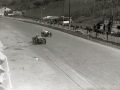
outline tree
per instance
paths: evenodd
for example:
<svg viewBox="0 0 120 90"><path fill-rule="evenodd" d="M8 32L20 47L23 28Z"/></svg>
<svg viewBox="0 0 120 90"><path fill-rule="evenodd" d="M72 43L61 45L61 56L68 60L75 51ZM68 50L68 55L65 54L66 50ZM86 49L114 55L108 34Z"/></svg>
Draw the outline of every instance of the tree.
<svg viewBox="0 0 120 90"><path fill-rule="evenodd" d="M24 4L21 6L21 10L29 10L30 8L30 6L26 4Z"/></svg>
<svg viewBox="0 0 120 90"><path fill-rule="evenodd" d="M35 5L37 7L44 5L39 1L36 1L32 4Z"/></svg>
<svg viewBox="0 0 120 90"><path fill-rule="evenodd" d="M10 2L9 5L14 5L15 3L15 1L14 0Z"/></svg>
<svg viewBox="0 0 120 90"><path fill-rule="evenodd" d="M44 0L44 4L46 5L52 1L50 0Z"/></svg>

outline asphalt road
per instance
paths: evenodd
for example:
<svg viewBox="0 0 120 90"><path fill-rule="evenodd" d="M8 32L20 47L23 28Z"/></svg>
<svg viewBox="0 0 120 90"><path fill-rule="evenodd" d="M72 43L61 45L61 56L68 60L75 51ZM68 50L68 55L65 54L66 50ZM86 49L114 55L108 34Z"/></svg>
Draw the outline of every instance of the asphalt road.
<svg viewBox="0 0 120 90"><path fill-rule="evenodd" d="M114 48L106 46L93 42L77 37L61 32L56 30L44 27L37 25L32 24L19 21L12 20L8 19L0 19L0 24L1 22L14 28L15 30L20 32L21 33L26 36L26 37L22 39L32 46L30 47L33 51L39 55L44 59L46 59L45 61L52 69L58 73L57 70L64 74L60 77L65 77L64 81L63 82L64 84L59 83L60 84L59 89L55 89L57 90L61 90L62 84L64 88L66 84L66 83L70 83L69 89L65 89L65 88L63 90L89 90L119 90L120 88L120 50L118 50ZM42 30L43 29L53 32L52 33L52 37L45 37L47 41L47 43L42 45L36 45L32 44L31 40L33 36L37 33L40 34ZM73 84L74 88L71 89L70 86L71 88ZM58 83L56 79L55 82ZM81 83L84 82L86 83Z"/></svg>

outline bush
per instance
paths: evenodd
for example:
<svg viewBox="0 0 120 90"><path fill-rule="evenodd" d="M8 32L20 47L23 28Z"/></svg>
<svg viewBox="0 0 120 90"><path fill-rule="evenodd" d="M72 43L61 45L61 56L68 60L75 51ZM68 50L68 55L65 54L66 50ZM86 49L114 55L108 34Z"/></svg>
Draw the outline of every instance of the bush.
<svg viewBox="0 0 120 90"><path fill-rule="evenodd" d="M35 5L37 7L41 6L43 4L39 1L36 1L32 4Z"/></svg>

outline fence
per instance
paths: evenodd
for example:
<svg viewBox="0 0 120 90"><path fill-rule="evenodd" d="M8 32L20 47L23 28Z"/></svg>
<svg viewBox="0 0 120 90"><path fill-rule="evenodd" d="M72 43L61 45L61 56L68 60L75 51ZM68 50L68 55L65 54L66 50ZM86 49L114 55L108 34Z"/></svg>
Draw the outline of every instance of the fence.
<svg viewBox="0 0 120 90"><path fill-rule="evenodd" d="M89 32L85 29L81 28L83 26L78 27L77 25L77 28L73 26L64 26L57 23L52 23L44 21L40 21L35 19L32 19L28 18L30 19L22 18L16 18L6 17L8 18L22 21L26 22L33 23L40 25L41 25L52 28L59 30L64 32L69 33L73 35L74 35L88 39L90 39L90 36L92 39L92 37L100 39L104 41L107 41L113 43L119 44L120 42L120 38L118 37L113 36L109 35L108 34L108 38L106 34L102 34L98 33L92 31L88 33ZM107 22L106 20L105 22ZM119 23L118 21L117 23ZM97 34L97 38L96 36Z"/></svg>

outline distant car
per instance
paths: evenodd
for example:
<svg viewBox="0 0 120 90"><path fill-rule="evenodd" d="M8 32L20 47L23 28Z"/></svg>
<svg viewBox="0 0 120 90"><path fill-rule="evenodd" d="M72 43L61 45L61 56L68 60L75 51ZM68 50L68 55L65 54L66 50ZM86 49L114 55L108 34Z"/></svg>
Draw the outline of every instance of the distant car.
<svg viewBox="0 0 120 90"><path fill-rule="evenodd" d="M33 43L40 44L46 44L46 39L42 37L36 36L32 37L32 39Z"/></svg>
<svg viewBox="0 0 120 90"><path fill-rule="evenodd" d="M115 36L118 37L120 37L120 32L117 32Z"/></svg>
<svg viewBox="0 0 120 90"><path fill-rule="evenodd" d="M110 36L111 34L111 36L120 37L120 32L111 32Z"/></svg>
<svg viewBox="0 0 120 90"><path fill-rule="evenodd" d="M41 36L47 37L50 36L51 38L52 34L50 31L48 31L43 29L43 31L41 31Z"/></svg>

